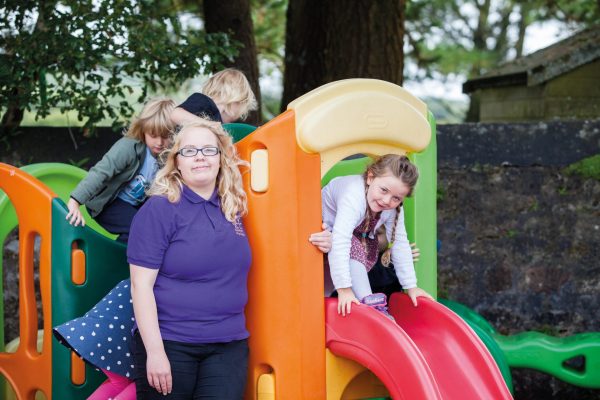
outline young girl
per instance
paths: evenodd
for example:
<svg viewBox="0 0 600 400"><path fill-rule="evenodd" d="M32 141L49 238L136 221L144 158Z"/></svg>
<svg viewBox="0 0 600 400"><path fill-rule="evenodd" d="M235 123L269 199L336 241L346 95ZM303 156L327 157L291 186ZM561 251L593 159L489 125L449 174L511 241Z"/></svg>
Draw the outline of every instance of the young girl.
<svg viewBox="0 0 600 400"><path fill-rule="evenodd" d="M134 216L146 199L145 191L150 185L158 168L157 155L167 147L174 125L170 116L176 106L171 99L156 99L148 102L121 139L117 141L98 163L92 168L71 194L67 206L69 212L66 217L72 225L86 225L79 206L85 205L90 215L104 228L109 232L119 235L117 240L127 242L130 226Z"/></svg>
<svg viewBox="0 0 600 400"><path fill-rule="evenodd" d="M332 291L331 282L338 293L338 312L344 315L351 313L351 303L371 305L388 316L386 296L380 293L373 294L369 285L368 272L377 261L378 251L377 228L384 224L389 245L382 258L384 264L389 265L391 259L400 282L416 306L417 302L416 298L420 296L431 298L431 296L418 287L413 265L413 260L405 229L402 204L405 198L411 195L418 178L417 168L409 161L407 157L389 154L382 157L369 166L363 176L355 175L336 178L322 189L323 222L333 228L333 244L328 256L330 277L326 272L326 292Z"/></svg>
<svg viewBox="0 0 600 400"><path fill-rule="evenodd" d="M228 68L217 73L210 77L203 86L202 93L195 93L190 96L180 105L175 109L172 115L172 119L176 124L181 125L186 121L190 121L194 120L196 116L203 116L199 111L203 111L213 107L217 108L220 118L212 120L225 123L229 123L245 119L250 111L256 110L257 106L255 96L247 79L241 71L232 68Z"/></svg>

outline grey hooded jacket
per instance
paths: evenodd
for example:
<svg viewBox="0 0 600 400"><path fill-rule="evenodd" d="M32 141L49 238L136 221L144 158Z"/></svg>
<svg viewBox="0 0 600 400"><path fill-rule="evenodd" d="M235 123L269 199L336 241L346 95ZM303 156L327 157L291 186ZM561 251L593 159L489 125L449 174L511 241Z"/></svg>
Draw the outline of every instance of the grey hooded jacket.
<svg viewBox="0 0 600 400"><path fill-rule="evenodd" d="M84 204L87 208L91 216L95 218L109 204L114 200L119 192L135 175L143 164L146 154L146 147L145 143L130 138L124 137L117 141L98 163L90 169L86 177L79 183L70 196L80 204Z"/></svg>

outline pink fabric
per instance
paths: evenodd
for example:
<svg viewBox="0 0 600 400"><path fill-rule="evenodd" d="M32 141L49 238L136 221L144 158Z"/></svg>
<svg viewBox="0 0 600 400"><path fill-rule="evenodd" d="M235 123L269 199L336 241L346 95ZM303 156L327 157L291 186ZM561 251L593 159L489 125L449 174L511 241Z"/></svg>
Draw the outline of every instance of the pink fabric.
<svg viewBox="0 0 600 400"><path fill-rule="evenodd" d="M378 255L378 243L377 236L374 229L382 213L379 213L370 219L368 228L365 225L365 219L354 229L351 240L350 259L357 261L363 264L368 272L371 270L377 261Z"/></svg>
<svg viewBox="0 0 600 400"><path fill-rule="evenodd" d="M134 382L120 375L112 373L103 369L103 373L109 378L100 385L96 391L89 396L87 400L106 400L110 399L115 400L136 400L136 390Z"/></svg>
<svg viewBox="0 0 600 400"><path fill-rule="evenodd" d="M136 400L136 387L135 382L131 381L130 380L130 384L117 395L113 400Z"/></svg>

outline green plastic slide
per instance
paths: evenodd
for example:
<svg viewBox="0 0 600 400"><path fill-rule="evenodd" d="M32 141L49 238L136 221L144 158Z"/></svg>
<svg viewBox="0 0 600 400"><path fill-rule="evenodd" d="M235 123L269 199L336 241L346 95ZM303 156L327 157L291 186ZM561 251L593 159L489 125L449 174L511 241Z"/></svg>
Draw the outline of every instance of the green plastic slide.
<svg viewBox="0 0 600 400"><path fill-rule="evenodd" d="M479 336L486 345L494 357L506 379L505 371L510 367L517 368L531 368L549 374L573 385L587 388L600 389L600 333L596 332L584 333L562 338L553 337L537 332L525 332L511 336L500 335L481 315L463 305L449 300L438 300L443 304L463 318Z"/></svg>

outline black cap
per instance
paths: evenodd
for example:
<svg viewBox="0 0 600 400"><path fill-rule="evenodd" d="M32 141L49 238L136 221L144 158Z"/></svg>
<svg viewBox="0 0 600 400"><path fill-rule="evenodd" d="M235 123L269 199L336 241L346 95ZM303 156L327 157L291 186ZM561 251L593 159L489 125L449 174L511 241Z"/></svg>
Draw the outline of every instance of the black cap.
<svg viewBox="0 0 600 400"><path fill-rule="evenodd" d="M207 118L213 121L223 122L218 108L213 100L209 97L203 94L199 93L194 93L186 99L183 103L178 106L187 111L197 116Z"/></svg>

